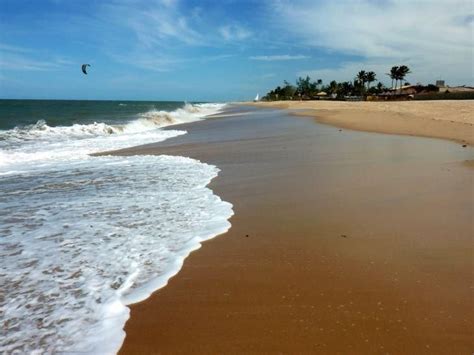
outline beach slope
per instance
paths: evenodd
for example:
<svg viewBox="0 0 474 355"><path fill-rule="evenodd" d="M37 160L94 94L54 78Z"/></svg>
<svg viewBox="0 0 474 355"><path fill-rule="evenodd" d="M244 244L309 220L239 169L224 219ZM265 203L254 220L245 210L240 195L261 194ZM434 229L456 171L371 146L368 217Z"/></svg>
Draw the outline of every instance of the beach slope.
<svg viewBox="0 0 474 355"><path fill-rule="evenodd" d="M298 115L306 115L314 117L320 122L334 125L345 128L357 130L393 134L414 135L419 136L441 138L454 140L462 144L474 145L474 100L455 100L415 101L371 102L321 101L284 101L251 103L257 107L278 108L288 109Z"/></svg>
<svg viewBox="0 0 474 355"><path fill-rule="evenodd" d="M152 353L452 353L471 353L474 346L472 308L473 202L472 197L473 169L464 162L472 158L472 150L455 143L441 140L350 131L316 123L313 119L289 115L285 110L258 109L241 106L231 109L228 116L180 126L189 134L159 143L121 151L116 154L167 154L188 156L217 166L222 170L209 186L217 195L233 204L234 211L229 232L209 242L188 258L179 274L146 301L132 306L121 354Z"/></svg>

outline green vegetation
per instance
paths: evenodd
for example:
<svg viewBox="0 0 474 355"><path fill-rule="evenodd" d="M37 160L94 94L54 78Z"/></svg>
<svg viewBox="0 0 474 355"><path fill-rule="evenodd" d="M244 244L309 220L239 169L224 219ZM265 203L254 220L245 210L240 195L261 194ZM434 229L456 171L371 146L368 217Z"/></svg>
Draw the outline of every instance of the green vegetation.
<svg viewBox="0 0 474 355"><path fill-rule="evenodd" d="M376 75L373 71L360 70L352 81L338 82L334 80L323 86L323 82L320 78L313 82L309 76L305 78L299 77L294 86L285 80L283 86L279 86L267 93L262 99L265 101L288 100L308 100L326 97L333 99L343 99L346 97L363 97L369 95L377 95L388 92L390 89L385 87L380 81L374 86L370 85L377 80ZM395 80L395 87L396 89L399 82L401 88L406 76L410 73L410 69L405 65L392 67L388 74L392 80L392 89Z"/></svg>
<svg viewBox="0 0 474 355"><path fill-rule="evenodd" d="M414 97L415 100L473 100L474 98L474 92L451 92L451 93L448 91L443 93L433 92L416 95Z"/></svg>
<svg viewBox="0 0 474 355"><path fill-rule="evenodd" d="M406 75L412 72L410 70L406 65L401 65L403 66L395 66L391 68L390 73L386 73L392 80L392 88L393 88L397 89L397 84L400 80L400 89L403 85L403 79L404 81ZM394 86L393 84L395 79L395 87Z"/></svg>

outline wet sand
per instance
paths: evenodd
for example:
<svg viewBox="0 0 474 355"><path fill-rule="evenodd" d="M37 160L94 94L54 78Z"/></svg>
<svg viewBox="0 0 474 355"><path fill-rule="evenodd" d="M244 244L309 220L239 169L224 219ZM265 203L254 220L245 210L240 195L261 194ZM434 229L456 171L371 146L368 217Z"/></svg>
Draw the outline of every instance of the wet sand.
<svg viewBox="0 0 474 355"><path fill-rule="evenodd" d="M295 114L315 117L320 122L356 130L394 134L399 134L441 138L453 140L463 144L474 145L474 100L447 100L425 101L379 102L362 102L322 101L284 101L251 103L259 107L290 109Z"/></svg>
<svg viewBox="0 0 474 355"><path fill-rule="evenodd" d="M231 231L206 243L186 260L183 268L168 284L145 301L131 306L131 317L125 328L127 335L121 354L182 353L382 353L471 354L474 348L473 329L473 177L471 148L463 148L458 144L442 140L356 132L319 124L310 118L294 117L283 110L267 110L239 107L231 109L232 116L183 125L189 134L160 143L127 150L119 154L169 154L189 156L217 166L222 170L209 186L218 196L234 205Z"/></svg>

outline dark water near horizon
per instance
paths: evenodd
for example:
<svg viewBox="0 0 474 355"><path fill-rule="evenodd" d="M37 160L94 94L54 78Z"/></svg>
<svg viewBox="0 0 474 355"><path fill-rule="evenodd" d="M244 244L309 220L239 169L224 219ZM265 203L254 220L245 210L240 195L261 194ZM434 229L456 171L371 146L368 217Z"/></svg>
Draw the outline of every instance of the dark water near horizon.
<svg viewBox="0 0 474 355"><path fill-rule="evenodd" d="M166 111L170 112L180 108L184 107L186 103L182 101L126 101L122 100L110 101L88 100L22 100L0 99L0 130L5 130L34 124L43 119L49 127L64 126L70 126L74 124L88 124L96 122L100 122L108 124L120 123L128 121L135 118L137 114L153 111Z"/></svg>

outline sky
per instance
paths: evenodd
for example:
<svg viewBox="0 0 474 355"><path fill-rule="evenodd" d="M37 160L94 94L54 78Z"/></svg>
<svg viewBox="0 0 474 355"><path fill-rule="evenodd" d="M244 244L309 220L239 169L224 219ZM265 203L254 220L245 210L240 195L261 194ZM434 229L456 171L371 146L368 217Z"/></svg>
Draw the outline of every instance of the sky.
<svg viewBox="0 0 474 355"><path fill-rule="evenodd" d="M473 47L474 0L410 0L402 1L380 0L342 0L338 1L298 0L205 0L0 0L0 98L86 99L220 101L252 99L257 93L264 94L285 80L294 83L299 76L309 76L324 82L352 80L359 70L374 71L378 79L389 86L390 80L386 74L393 65L408 65L413 73L407 76L408 82L428 84L443 78L448 85L474 85L473 70ZM91 65L87 76L80 71L83 62Z"/></svg>

